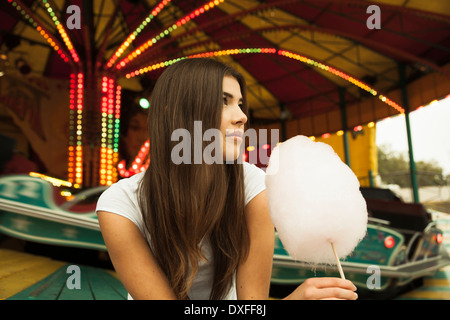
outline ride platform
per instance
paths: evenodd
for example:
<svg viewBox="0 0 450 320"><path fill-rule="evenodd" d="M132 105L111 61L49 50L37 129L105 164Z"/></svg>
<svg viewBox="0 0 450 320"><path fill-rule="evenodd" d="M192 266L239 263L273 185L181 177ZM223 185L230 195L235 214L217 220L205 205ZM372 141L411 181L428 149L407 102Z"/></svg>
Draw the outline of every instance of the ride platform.
<svg viewBox="0 0 450 320"><path fill-rule="evenodd" d="M72 264L36 255L5 249L0 249L0 300L127 300L127 292L113 271L95 267L83 265L75 265L79 268L75 271L71 268ZM74 277L79 276L79 288L75 287L76 281Z"/></svg>

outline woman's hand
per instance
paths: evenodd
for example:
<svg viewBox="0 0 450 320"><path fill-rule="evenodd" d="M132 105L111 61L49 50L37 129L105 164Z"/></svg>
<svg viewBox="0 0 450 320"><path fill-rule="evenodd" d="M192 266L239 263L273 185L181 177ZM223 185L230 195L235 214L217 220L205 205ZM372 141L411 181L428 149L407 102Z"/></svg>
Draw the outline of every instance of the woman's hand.
<svg viewBox="0 0 450 320"><path fill-rule="evenodd" d="M351 281L332 277L327 278L310 278L305 281L293 291L290 295L285 298L285 300L316 300L327 299L356 300L358 296L355 292L356 288Z"/></svg>

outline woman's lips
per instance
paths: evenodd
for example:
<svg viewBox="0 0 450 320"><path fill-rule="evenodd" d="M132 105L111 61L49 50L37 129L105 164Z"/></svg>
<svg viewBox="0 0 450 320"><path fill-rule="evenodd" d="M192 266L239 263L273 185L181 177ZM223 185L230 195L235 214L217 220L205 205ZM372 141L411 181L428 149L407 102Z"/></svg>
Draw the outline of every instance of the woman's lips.
<svg viewBox="0 0 450 320"><path fill-rule="evenodd" d="M243 132L239 130L235 130L237 131L233 131L226 134L226 138L229 139L227 138L237 141L242 141Z"/></svg>
<svg viewBox="0 0 450 320"><path fill-rule="evenodd" d="M228 136L226 137L234 140L237 141L240 141L238 142L242 141L242 137L240 136L232 135L234 136Z"/></svg>

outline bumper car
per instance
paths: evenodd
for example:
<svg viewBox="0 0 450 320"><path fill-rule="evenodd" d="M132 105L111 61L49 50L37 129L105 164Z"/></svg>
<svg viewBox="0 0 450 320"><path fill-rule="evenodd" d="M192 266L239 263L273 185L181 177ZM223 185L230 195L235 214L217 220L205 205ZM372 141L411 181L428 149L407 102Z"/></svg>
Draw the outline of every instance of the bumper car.
<svg viewBox="0 0 450 320"><path fill-rule="evenodd" d="M27 175L12 175L0 178L0 232L10 236L32 242L89 249L106 250L99 226L95 210L97 200L100 195L107 187L98 187L79 192L74 196L66 197L61 194L70 193L66 188L56 186L44 179Z"/></svg>
<svg viewBox="0 0 450 320"><path fill-rule="evenodd" d="M358 292L365 291L373 293L391 294L423 277L433 275L441 268L450 264L450 258L443 244L443 232L437 227L430 214L423 205L404 203L388 189L360 188L366 200L369 213L369 221L365 238L360 242L351 255L342 264L346 277L358 286ZM106 251L95 211L97 199L107 187L103 186L84 190L68 198L61 195L63 189L41 178L27 175L13 175L0 178L0 233L33 242L69 247ZM293 260L286 251L276 233L271 284L276 288L296 286L308 278L320 276L340 276L335 266L323 265L313 265Z"/></svg>
<svg viewBox="0 0 450 320"><path fill-rule="evenodd" d="M358 287L358 293L362 292L364 296L376 298L389 298L417 285L424 276L432 276L440 269L450 264L450 258L443 244L443 231L438 228L429 211L421 204L405 203L389 189L367 188L360 188L366 201L369 215L367 231L366 235L353 252L342 264L346 277ZM296 286L308 278L316 276L327 276L340 277L336 267L327 265L312 265L293 260L283 247L282 243L276 234L273 269L271 282L278 290L284 287Z"/></svg>

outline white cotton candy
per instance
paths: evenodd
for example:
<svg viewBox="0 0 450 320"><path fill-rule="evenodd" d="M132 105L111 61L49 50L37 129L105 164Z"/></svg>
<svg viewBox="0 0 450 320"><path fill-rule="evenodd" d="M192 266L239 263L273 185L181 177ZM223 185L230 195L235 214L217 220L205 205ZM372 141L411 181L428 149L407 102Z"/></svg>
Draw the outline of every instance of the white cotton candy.
<svg viewBox="0 0 450 320"><path fill-rule="evenodd" d="M344 258L349 255L365 235L367 227L367 210L366 203L359 189L359 181L349 167L344 163L329 145L319 142L314 142L304 136L296 136L278 145L272 152L266 172L266 183L269 208L273 223L277 230L284 247L293 259L311 263L321 263L336 264L331 245L333 242L339 258Z"/></svg>

